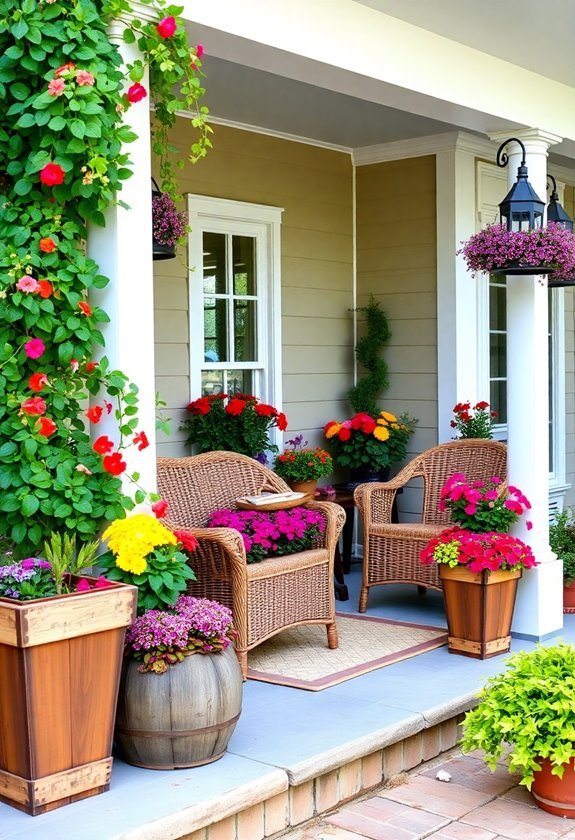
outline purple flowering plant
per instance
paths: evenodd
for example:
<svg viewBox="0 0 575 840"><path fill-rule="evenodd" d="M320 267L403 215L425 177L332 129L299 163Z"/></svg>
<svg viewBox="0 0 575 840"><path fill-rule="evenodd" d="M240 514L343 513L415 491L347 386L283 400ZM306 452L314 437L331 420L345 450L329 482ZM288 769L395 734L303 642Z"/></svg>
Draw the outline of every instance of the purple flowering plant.
<svg viewBox="0 0 575 840"><path fill-rule="evenodd" d="M246 552L247 563L258 562L269 556L285 555L299 552L313 547L325 529L325 519L319 511L302 507L295 507L290 509L270 512L254 510L242 511L223 509L214 512L209 518L208 527L230 527L240 532Z"/></svg>
<svg viewBox="0 0 575 840"><path fill-rule="evenodd" d="M456 253L463 255L469 271L474 275L478 273L486 273L515 264L522 266L551 266L557 276L566 279L575 275L575 235L560 225L551 222L545 227L528 230L510 231L502 224L489 225L471 236Z"/></svg>
<svg viewBox="0 0 575 840"><path fill-rule="evenodd" d="M226 649L234 640L236 633L233 627L231 609L213 600L185 595L180 595L176 603L169 610L148 610L138 617L127 630L125 653L140 662L138 670L142 672L165 673L171 665L175 665L193 653L214 654Z"/></svg>
<svg viewBox="0 0 575 840"><path fill-rule="evenodd" d="M0 566L0 597L21 600L32 600L57 594L56 586L50 563L43 559L30 557L17 562Z"/></svg>
<svg viewBox="0 0 575 840"><path fill-rule="evenodd" d="M154 195L152 199L152 214L153 236L156 241L161 245L170 246L175 246L178 242L188 231L187 216L185 212L178 211L174 202L169 193L165 192Z"/></svg>

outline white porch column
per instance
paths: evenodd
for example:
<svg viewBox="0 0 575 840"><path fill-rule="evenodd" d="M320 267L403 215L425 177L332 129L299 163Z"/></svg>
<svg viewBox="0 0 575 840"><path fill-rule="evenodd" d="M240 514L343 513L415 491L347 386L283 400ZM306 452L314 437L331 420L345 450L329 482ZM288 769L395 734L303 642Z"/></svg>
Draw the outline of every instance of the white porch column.
<svg viewBox="0 0 575 840"><path fill-rule="evenodd" d="M563 627L562 598L562 564L551 551L549 544L548 509L549 465L549 448L548 291L545 279L537 276L507 276L507 350L508 474L510 484L519 486L533 505L529 518L534 526L529 532L523 522L513 528L513 533L531 546L540 565L524 574L519 585L512 630L517 637L541 639L556 632ZM529 181L542 200L546 199L547 165L547 149L562 139L537 129L511 130L508 134L497 133L491 137L501 143L509 137L518 137L525 145ZM516 182L517 169L521 161L521 147L516 143L509 143L504 150L510 155L507 167L509 188Z"/></svg>
<svg viewBox="0 0 575 840"><path fill-rule="evenodd" d="M477 150L463 135L455 135L453 149L439 151L436 155L437 227L437 284L438 420L438 442L445 442L454 437L450 422L453 417L453 406L459 401L469 400L473 403L486 395L478 394L477 373L478 368L477 357L477 283L466 270L464 261L454 256L462 241L468 239L475 231L475 161Z"/></svg>
<svg viewBox="0 0 575 840"><path fill-rule="evenodd" d="M137 431L144 430L150 442L150 447L142 451L130 447L126 453L129 473L140 472L140 483L148 492L156 490L154 346L154 324L151 199L150 96L130 106L124 116L124 122L139 136L136 141L125 146L131 161L133 176L126 181L117 197L129 205L129 210L114 205L107 209L105 228L91 226L88 233L88 254L99 264L101 272L111 280L105 289L91 291L91 299L108 313L111 322L102 326L106 345L104 352L110 361L111 368L122 370L139 389L139 423ZM133 61L140 56L136 45L124 43L121 37L121 23L114 23L110 36L119 44L125 62ZM103 422L97 427L100 433L111 433L111 429L101 428ZM149 92L147 74L141 81Z"/></svg>

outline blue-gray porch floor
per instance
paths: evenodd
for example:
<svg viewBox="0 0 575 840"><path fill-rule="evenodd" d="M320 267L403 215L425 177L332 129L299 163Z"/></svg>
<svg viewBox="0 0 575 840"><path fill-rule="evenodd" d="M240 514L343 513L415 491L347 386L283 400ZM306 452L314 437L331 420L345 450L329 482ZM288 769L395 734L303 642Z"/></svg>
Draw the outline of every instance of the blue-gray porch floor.
<svg viewBox="0 0 575 840"><path fill-rule="evenodd" d="M272 796L285 790L286 772L291 784L298 784L366 753L455 715L467 708L487 677L502 670L507 656L482 661L449 654L445 646L315 693L253 681L245 682L242 714L223 759L200 768L175 771L154 771L132 767L115 758L110 791L33 818L0 802L0 840L165 840L192 834L192 828L181 829L205 812L206 822L224 818L258 800L263 788ZM367 614L446 627L441 593L429 591L425 596L418 596L414 586L388 586L371 590ZM356 612L362 566L355 562L346 578L351 600L335 604L339 612ZM575 643L575 616L565 616L564 629L557 637ZM533 647L533 642L513 639L512 652Z"/></svg>

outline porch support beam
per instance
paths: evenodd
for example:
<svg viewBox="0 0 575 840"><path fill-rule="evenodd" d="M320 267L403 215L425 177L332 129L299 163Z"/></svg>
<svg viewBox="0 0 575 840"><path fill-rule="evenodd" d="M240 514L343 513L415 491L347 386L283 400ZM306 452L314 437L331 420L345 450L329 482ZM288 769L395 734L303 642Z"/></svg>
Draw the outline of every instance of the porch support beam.
<svg viewBox="0 0 575 840"><path fill-rule="evenodd" d="M524 521L513 527L513 533L531 546L540 566L523 574L519 585L512 629L514 636L541 639L561 631L563 624L562 601L562 564L551 551L549 544L548 498L549 492L549 415L548 292L546 279L538 276L507 276L507 400L508 422L508 475L510 484L519 486L533 505L529 517L534 527L528 532ZM498 132L491 137L500 143L510 137L518 137L525 145L529 180L538 195L544 199L546 195L548 147L562 141L559 137L537 129L515 130L506 134ZM510 158L507 167L509 188L516 182L517 169L521 161L521 149L518 143L511 143L505 148Z"/></svg>

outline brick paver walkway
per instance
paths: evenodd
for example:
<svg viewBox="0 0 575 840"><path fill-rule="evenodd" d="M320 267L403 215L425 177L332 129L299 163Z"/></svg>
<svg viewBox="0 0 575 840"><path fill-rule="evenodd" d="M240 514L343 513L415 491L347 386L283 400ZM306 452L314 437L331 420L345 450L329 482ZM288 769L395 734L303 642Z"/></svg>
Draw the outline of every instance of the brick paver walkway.
<svg viewBox="0 0 575 840"><path fill-rule="evenodd" d="M416 840L426 838L433 840L560 840L575 840L575 820L568 820L549 814L538 808L527 790L517 785L517 778L509 774L504 764L492 773L477 754L463 756L457 749L406 774L402 774L368 796L356 800L315 822L284 835L283 840ZM450 774L452 780L448 782L437 780L437 773L441 770Z"/></svg>

